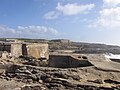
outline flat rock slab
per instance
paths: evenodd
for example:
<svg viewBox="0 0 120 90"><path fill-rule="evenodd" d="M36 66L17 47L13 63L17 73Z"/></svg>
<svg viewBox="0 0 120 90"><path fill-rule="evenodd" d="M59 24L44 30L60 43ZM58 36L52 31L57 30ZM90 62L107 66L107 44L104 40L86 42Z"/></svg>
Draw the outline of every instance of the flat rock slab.
<svg viewBox="0 0 120 90"><path fill-rule="evenodd" d="M111 71L115 71L120 72L120 63L114 62L107 58L106 59L104 55L88 55L88 59L91 64L92 64L97 68L102 70Z"/></svg>

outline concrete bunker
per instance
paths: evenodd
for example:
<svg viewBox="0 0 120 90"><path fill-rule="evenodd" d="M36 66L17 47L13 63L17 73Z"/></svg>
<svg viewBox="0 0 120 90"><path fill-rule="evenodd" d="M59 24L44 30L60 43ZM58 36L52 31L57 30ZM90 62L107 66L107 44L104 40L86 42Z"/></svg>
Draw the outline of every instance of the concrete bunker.
<svg viewBox="0 0 120 90"><path fill-rule="evenodd" d="M93 66L88 60L86 56L80 55L50 55L49 60L49 65L50 67L61 68L69 68L82 67Z"/></svg>
<svg viewBox="0 0 120 90"><path fill-rule="evenodd" d="M43 57L47 59L47 61L49 57L48 44L40 43L25 43L23 44L17 43L15 44L11 44L11 52L12 56L18 57L22 55L25 56L31 57L31 56L38 59L39 58L43 58Z"/></svg>
<svg viewBox="0 0 120 90"><path fill-rule="evenodd" d="M7 43L7 44L4 43L0 43L0 57L2 57L2 55L5 51L6 54L6 52L10 53L11 51L11 44Z"/></svg>
<svg viewBox="0 0 120 90"><path fill-rule="evenodd" d="M4 42L6 43L0 43L0 57L2 57L2 53L6 52L11 53L9 54L13 57L26 56L31 57L31 56L35 58L43 58L43 57L47 59L47 61L49 57L48 44L46 43L19 43L13 42L15 43L10 43Z"/></svg>

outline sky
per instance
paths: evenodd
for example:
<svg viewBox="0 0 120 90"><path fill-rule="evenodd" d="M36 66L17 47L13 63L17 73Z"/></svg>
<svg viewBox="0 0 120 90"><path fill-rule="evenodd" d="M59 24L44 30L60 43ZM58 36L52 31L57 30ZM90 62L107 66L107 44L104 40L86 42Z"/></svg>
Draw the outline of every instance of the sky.
<svg viewBox="0 0 120 90"><path fill-rule="evenodd" d="M72 41L87 42L94 43L98 43L111 44L120 45L120 0L0 0L0 38L24 38L45 39L69 39Z"/></svg>

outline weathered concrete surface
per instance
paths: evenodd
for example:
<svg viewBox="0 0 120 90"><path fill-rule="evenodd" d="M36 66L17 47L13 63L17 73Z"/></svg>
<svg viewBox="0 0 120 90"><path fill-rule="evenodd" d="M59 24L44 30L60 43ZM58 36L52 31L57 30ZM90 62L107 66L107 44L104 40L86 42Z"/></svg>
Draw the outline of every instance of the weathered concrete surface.
<svg viewBox="0 0 120 90"><path fill-rule="evenodd" d="M42 43L12 43L11 46L11 55L15 57L18 57L22 55L32 56L36 58L44 58L48 59L49 57L48 44L44 43L46 44Z"/></svg>
<svg viewBox="0 0 120 90"><path fill-rule="evenodd" d="M107 58L106 59L104 55L88 55L88 58L89 62L93 64L96 68L108 71L116 71L120 72L120 63L114 62Z"/></svg>
<svg viewBox="0 0 120 90"><path fill-rule="evenodd" d="M34 43L30 43L32 44L28 44L26 45L27 49L28 56L32 56L36 58L47 58L48 60L49 57L48 44Z"/></svg>
<svg viewBox="0 0 120 90"><path fill-rule="evenodd" d="M11 44L11 55L15 57L18 57L22 55L22 44L20 43L15 43Z"/></svg>
<svg viewBox="0 0 120 90"><path fill-rule="evenodd" d="M79 67L86 66L90 66L90 64L94 66L99 69L109 71L116 71L120 72L120 63L114 62L104 56L105 55L99 54L88 54L84 55L88 58L84 59L78 57L82 56L82 54L70 54L72 55L68 54L64 55L66 54L59 54L57 55L50 55L49 64L51 67Z"/></svg>
<svg viewBox="0 0 120 90"><path fill-rule="evenodd" d="M78 54L79 55L75 54L76 55L72 54L73 55L67 54L61 54L57 55L50 55L49 62L49 66L52 67L63 68L67 68L80 67L84 67L91 66L93 65L89 62L88 61L86 56L86 58L82 58L82 56L85 57L85 56Z"/></svg>

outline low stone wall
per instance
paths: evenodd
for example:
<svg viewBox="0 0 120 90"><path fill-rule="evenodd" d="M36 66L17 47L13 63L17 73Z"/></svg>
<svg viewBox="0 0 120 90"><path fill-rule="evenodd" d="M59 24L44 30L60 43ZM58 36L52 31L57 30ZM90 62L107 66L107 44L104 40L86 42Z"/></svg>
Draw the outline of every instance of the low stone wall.
<svg viewBox="0 0 120 90"><path fill-rule="evenodd" d="M79 56L76 58L75 58L71 56L69 58L70 63L70 67L83 67L92 66L92 64L87 60L89 59L80 59L78 58Z"/></svg>
<svg viewBox="0 0 120 90"><path fill-rule="evenodd" d="M49 60L49 66L52 67L61 68L59 67L64 68L70 67L69 64L70 66L69 62L70 64L69 60L69 56L65 56L57 55L50 55Z"/></svg>
<svg viewBox="0 0 120 90"><path fill-rule="evenodd" d="M92 66L92 64L86 59L82 59L76 58L70 55L50 55L49 60L49 65L50 67L63 68L70 68L81 67Z"/></svg>

